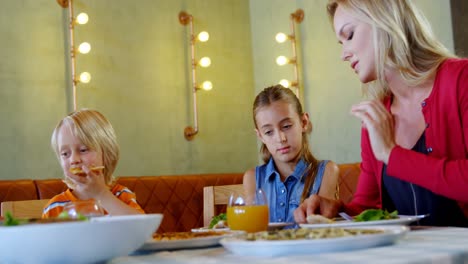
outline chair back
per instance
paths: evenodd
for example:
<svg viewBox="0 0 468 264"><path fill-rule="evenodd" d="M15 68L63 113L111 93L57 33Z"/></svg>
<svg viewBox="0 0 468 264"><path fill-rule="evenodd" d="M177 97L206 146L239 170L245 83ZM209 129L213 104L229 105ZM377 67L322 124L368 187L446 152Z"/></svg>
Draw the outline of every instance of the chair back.
<svg viewBox="0 0 468 264"><path fill-rule="evenodd" d="M218 205L227 205L229 200L230 195L231 193L238 194L244 194L244 189L242 184L233 184L235 185L230 185L208 186L204 187L203 192L203 196L204 204L203 208L204 212L203 216L204 222L204 226L208 226L214 216L220 213L216 210Z"/></svg>
<svg viewBox="0 0 468 264"><path fill-rule="evenodd" d="M5 218L6 212L10 212L14 218L41 218L44 207L50 199L43 199L41 200L34 200L12 201L6 201L1 203L1 216Z"/></svg>

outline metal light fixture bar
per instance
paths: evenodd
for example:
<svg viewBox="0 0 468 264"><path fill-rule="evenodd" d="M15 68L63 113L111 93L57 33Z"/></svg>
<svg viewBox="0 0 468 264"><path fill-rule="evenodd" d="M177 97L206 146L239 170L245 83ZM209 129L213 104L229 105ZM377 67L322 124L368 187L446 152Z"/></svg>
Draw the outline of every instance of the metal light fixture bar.
<svg viewBox="0 0 468 264"><path fill-rule="evenodd" d="M296 12L290 14L290 20L291 21L290 25L293 38L291 40L292 49L294 61L293 65L294 69L294 73L295 79L291 84L292 87L295 87L295 92L297 97L299 98L299 76L297 58L296 37L295 27L295 23L300 23L302 22L304 17L304 13L302 9L297 9Z"/></svg>
<svg viewBox="0 0 468 264"><path fill-rule="evenodd" d="M80 76L80 78L77 78L76 71L76 50L74 42L75 41L74 36L74 27L76 22L74 16L73 4L73 0L57 0L57 3L63 8L67 8L68 10L69 23L68 24L69 31L70 55L70 66L72 85L73 110L76 111L77 109L77 85L80 81L85 83L89 82L91 77L88 72L83 72ZM85 42L83 46L84 52L82 53L87 53L91 48L89 43ZM87 14L83 14L86 16L86 22L87 20Z"/></svg>
<svg viewBox="0 0 468 264"><path fill-rule="evenodd" d="M280 65L288 64L292 64L294 68L294 76L295 80L291 82L289 86L294 88L294 92L299 99L299 89L300 85L299 80L299 74L297 58L296 35L295 24L303 22L304 16L304 11L301 9L297 9L295 12L290 14L290 26L292 34L287 36L284 40L284 35L282 36L284 41L289 40L291 41L293 57L289 59L283 58L281 59L286 63L282 64L278 63ZM280 42L280 41L277 34L277 41ZM279 57L284 57L283 55Z"/></svg>
<svg viewBox="0 0 468 264"><path fill-rule="evenodd" d="M195 44L198 39L203 42L208 40L209 36L207 32L201 32L197 39L194 34L193 16L188 13L184 11L181 11L178 16L179 22L185 26L189 25L190 31L190 39L191 61L191 67L192 83L190 91L192 92L193 102L193 114L194 122L193 126L187 126L184 130L184 136L187 140L191 141L194 137L199 131L198 120L197 91L201 89L208 90L212 90L212 83L208 81L203 82L201 86L197 85L196 67L198 66L207 67L211 64L211 60L207 57L203 57L200 62L195 59Z"/></svg>

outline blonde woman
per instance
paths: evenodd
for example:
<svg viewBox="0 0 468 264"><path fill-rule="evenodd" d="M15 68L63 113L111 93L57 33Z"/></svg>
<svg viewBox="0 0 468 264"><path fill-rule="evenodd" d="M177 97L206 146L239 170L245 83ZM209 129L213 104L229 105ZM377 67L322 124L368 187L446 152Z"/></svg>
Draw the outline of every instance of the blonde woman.
<svg viewBox="0 0 468 264"><path fill-rule="evenodd" d="M97 200L106 213L114 215L133 214L145 213L137 203L135 194L125 187L114 183L113 173L119 159L119 150L114 129L110 123L99 111L84 109L72 113L60 121L53 132L51 142L64 173L65 177L64 181L69 189L51 199L45 207L42 218L56 217L62 212L66 203L82 200Z"/></svg>
<svg viewBox="0 0 468 264"><path fill-rule="evenodd" d="M342 210L354 215L368 208L381 208L409 215L430 214L421 224L447 226L468 226L468 221L463 211L468 201L468 60L456 58L432 35L430 26L410 0L329 0L328 11L337 38L342 47L342 60L348 62L364 86L364 91L370 99L352 106L350 113L362 121L361 151L362 155L361 173L356 192L351 202L347 205L316 195L305 201L295 213L296 222L304 222L307 214L320 213L330 217Z"/></svg>

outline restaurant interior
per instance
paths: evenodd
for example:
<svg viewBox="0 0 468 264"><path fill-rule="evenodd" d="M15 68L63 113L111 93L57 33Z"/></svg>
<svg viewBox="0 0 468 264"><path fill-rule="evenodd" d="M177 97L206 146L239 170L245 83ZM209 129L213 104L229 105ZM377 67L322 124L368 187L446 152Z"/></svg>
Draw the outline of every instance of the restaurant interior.
<svg viewBox="0 0 468 264"><path fill-rule="evenodd" d="M260 142L256 136L252 115L252 106L255 96L265 88L280 83L292 89L309 115L313 126L309 139L312 151L319 160L332 160L340 165L340 193L342 201L350 201L359 175L361 122L349 114L351 106L364 98L359 80L348 64L341 61L341 50L327 15L325 0L80 0L3 0L0 10L0 33L3 37L0 52L0 144L4 147L0 159L0 201L21 200L45 201L65 189L62 170L51 146L51 134L58 121L71 112L85 108L96 109L107 117L115 129L120 147L120 159L114 174L120 182L137 193L137 200L145 211L165 215L160 219L154 218L160 233L168 231L186 231L206 225L206 186L241 184L244 171L263 163L259 156ZM462 0L412 0L429 21L436 36L451 51L461 56L468 56L468 35L464 26L468 21L468 5ZM262 259L233 257L217 248L189 253L115 258L111 263L202 263L224 260L228 263L284 263L288 258ZM441 240L415 246L410 258L424 262L421 251L449 242ZM397 253L394 263L406 263L405 245L381 253L391 255ZM358 256L351 254L319 258L318 262L337 263ZM454 236L459 230L449 229L442 238L466 244L464 237ZM393 232L392 244L410 230L405 227ZM295 255L296 263L309 263L309 258ZM367 261L375 261L377 254L362 255ZM114 253L99 260L119 256ZM449 248L447 252L459 252ZM46 264L52 259L44 258Z"/></svg>
<svg viewBox="0 0 468 264"><path fill-rule="evenodd" d="M76 82L76 107L96 109L106 115L115 128L121 149L121 157L114 175L172 175L204 173L240 173L260 163L252 116L252 105L255 95L264 88L275 84L284 79L295 81L294 65L279 66L275 59L281 55L292 59L293 50L289 40L279 44L275 39L277 32L292 34L290 15L300 8L304 13L303 21L295 24L299 95L306 111L310 116L314 128L310 138L313 153L320 159L329 159L339 163L360 162L360 122L349 115L350 106L362 99L359 81L346 63L340 60L340 50L325 11L326 1L238 0L144 0L136 2L123 0L103 1L73 0L74 16L84 12L90 18L85 25L74 25L74 44L89 43L92 49L86 55L76 52L75 67L77 80L82 71L91 75L89 83ZM0 120L2 124L0 142L4 149L0 159L0 179L38 179L61 178L63 174L50 145L50 136L57 122L74 109L71 70L69 27L69 11L54 0L26 0L2 2L0 30L2 36L0 88ZM193 16L194 35L204 31L209 33L209 41L195 43L195 58L210 57L210 67L196 67L197 86L208 80L212 82L212 91L196 90L198 131L191 141L184 137L184 128L194 125L193 94L189 27L179 23L179 14L183 10ZM449 48L454 49L450 1L416 0L416 4L425 13L438 37Z"/></svg>

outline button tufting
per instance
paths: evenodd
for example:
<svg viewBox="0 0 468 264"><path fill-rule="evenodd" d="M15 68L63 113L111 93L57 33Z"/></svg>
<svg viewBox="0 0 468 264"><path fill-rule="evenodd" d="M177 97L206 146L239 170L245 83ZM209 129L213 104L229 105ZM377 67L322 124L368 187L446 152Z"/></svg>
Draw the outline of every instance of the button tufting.
<svg viewBox="0 0 468 264"><path fill-rule="evenodd" d="M428 153L430 153L434 150L430 147L428 147L427 150Z"/></svg>

